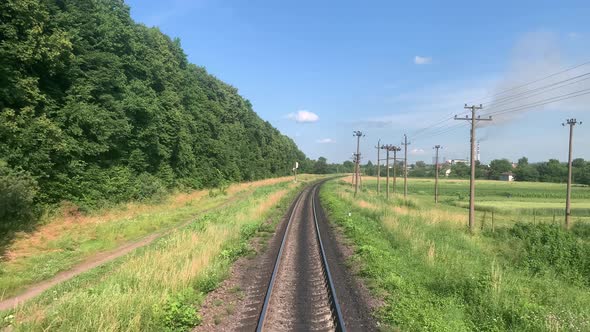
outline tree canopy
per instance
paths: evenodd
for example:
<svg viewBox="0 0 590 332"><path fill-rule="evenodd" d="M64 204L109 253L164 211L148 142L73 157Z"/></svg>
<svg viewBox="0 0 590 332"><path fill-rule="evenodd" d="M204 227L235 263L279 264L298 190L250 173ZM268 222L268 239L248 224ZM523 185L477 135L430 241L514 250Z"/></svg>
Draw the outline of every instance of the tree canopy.
<svg viewBox="0 0 590 332"><path fill-rule="evenodd" d="M163 188L181 187L196 188L215 186L224 181L253 180L273 176L290 174L294 160L305 160L305 156L290 139L257 116L250 102L239 95L237 89L208 74L206 70L188 62L178 39L172 39L159 31L134 22L130 17L129 9L122 0L5 0L0 3L0 156L11 169L23 170L34 178L40 188L38 200L49 203L65 200L90 204L100 201L121 201L144 196Z"/></svg>

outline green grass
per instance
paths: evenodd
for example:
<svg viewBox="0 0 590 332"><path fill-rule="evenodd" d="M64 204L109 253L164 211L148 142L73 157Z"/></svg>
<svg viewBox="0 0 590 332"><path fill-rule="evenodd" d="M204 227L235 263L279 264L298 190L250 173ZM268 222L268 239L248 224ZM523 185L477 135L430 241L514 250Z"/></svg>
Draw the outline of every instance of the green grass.
<svg viewBox="0 0 590 332"><path fill-rule="evenodd" d="M190 204L175 210L163 211L96 225L96 227L78 227L73 230L68 229L57 237L50 240L41 236L39 240L43 241L40 246L31 245L23 255L14 260L0 262L0 293L2 299L12 296L26 286L52 277L59 272L70 268L96 253L113 249L128 241L136 240L155 232L167 229L182 222L187 220L196 213L222 204L225 200L221 197L214 200L203 201L200 205Z"/></svg>
<svg viewBox="0 0 590 332"><path fill-rule="evenodd" d="M339 226L354 245L353 264L360 267L360 275L365 278L372 292L383 299L384 305L375 315L391 329L408 331L590 331L590 279L586 274L590 274L590 250L582 240L552 225L534 225L527 231L518 233L513 223L501 223L493 234L489 229L471 236L465 226L465 210L452 205L439 204L437 208L424 193L411 191L409 205L398 197L388 202L372 190L365 190L355 199L349 184L339 181L330 181L321 191L321 199L332 221ZM499 190L499 185L490 182L488 193ZM516 187L524 196L527 188ZM370 181L366 181L365 189L371 189ZM540 236L527 238L529 233ZM428 182L423 181L424 191Z"/></svg>
<svg viewBox="0 0 590 332"><path fill-rule="evenodd" d="M11 325L17 331L40 331L44 330L77 331L97 330L106 331L186 331L200 322L197 307L207 293L215 289L227 275L231 264L238 257L249 253L248 239L261 233L267 233L281 217L297 190L298 186L285 182L257 188L245 199L235 201L224 208L201 216L185 227L175 231L151 244L115 261L81 275L50 290L16 310L4 313L4 322ZM262 223L270 218L275 222L271 226Z"/></svg>
<svg viewBox="0 0 590 332"><path fill-rule="evenodd" d="M67 270L93 256L102 252L112 250L128 242L138 240L156 232L163 232L191 219L207 210L216 208L233 199L244 200L256 187L279 181L290 183L292 178L288 178L263 180L251 183L233 185L223 194L209 195L206 190L172 195L159 202L151 203L130 203L81 215L73 206L66 206L62 212L47 220L32 233L22 233L7 249L4 260L0 261L0 299L8 298L17 294L28 286L50 278L62 271ZM313 178L303 174L302 180Z"/></svg>
<svg viewBox="0 0 590 332"><path fill-rule="evenodd" d="M485 217L489 227L492 210L495 215L495 221L499 224L512 224L518 221L527 221L539 223L553 223L554 217L557 224L564 220L566 184L530 182L512 182L481 180L476 181L476 202L477 218L479 222ZM442 178L439 182L439 209L458 213L469 207L469 180L463 180ZM408 193L412 200L424 207L430 208L434 207L434 179L410 178L408 182ZM590 187L577 185L572 188L572 217L574 222L590 222ZM376 191L376 178L368 178L363 182L364 190ZM403 193L403 179L399 178L397 189L398 194ZM384 191L385 182L382 178L381 186Z"/></svg>

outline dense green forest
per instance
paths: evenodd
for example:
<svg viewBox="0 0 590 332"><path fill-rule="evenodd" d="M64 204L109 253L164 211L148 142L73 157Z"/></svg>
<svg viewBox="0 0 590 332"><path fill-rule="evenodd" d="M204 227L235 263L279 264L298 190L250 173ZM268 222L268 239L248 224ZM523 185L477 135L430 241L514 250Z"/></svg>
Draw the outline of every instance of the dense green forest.
<svg viewBox="0 0 590 332"><path fill-rule="evenodd" d="M290 173L294 161L307 159L294 142L257 116L250 102L239 95L237 89L208 74L205 69L188 62L178 39L172 39L158 30L134 22L130 17L129 9L122 0L3 0L0 5L0 187L4 199L0 219L14 218L23 211L8 211L18 204L53 204L66 200L85 207L146 197L174 188L195 188L212 187L232 181L253 180Z"/></svg>
<svg viewBox="0 0 590 332"><path fill-rule="evenodd" d="M274 176L291 174L293 161L300 161L300 172L327 174L353 172L354 163L329 164L325 158L310 161L297 147L294 142L257 116L249 101L239 95L237 89L208 74L206 70L188 62L178 39L172 39L157 30L132 21L127 5L121 0L8 0L0 2L0 221L32 219L39 206L68 201L85 208L149 197L174 189L190 189L221 186L229 182L253 180ZM517 180L563 182L567 173L565 165L554 160L544 163L530 164L523 158L513 171ZM500 160L478 168L478 178L496 178L500 171L510 170L508 162ZM579 158L574 163L574 182L590 184L590 163ZM420 161L411 167L410 176L433 176L433 168ZM467 177L467 165L457 164L452 167L451 177ZM376 174L376 166L370 163L362 167L365 174ZM396 165L397 173L401 175L401 165Z"/></svg>

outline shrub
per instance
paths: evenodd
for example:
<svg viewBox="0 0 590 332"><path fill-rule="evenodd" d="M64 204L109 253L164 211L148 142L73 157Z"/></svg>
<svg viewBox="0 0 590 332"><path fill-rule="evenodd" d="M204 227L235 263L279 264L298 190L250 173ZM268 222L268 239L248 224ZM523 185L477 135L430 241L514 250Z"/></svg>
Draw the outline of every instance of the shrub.
<svg viewBox="0 0 590 332"><path fill-rule="evenodd" d="M168 298L162 306L156 309L160 316L164 331L178 332L183 331L187 331L201 323L201 318L198 314L194 306L196 299L195 292L191 289L187 289Z"/></svg>
<svg viewBox="0 0 590 332"><path fill-rule="evenodd" d="M165 186L161 180L155 176L148 173L144 172L137 177L135 184L134 199L145 199L154 198L156 199L161 197L165 194L166 190Z"/></svg>
<svg viewBox="0 0 590 332"><path fill-rule="evenodd" d="M542 274L547 271L553 271L568 278L581 280L587 284L590 284L590 246L579 241L575 235L570 232L563 230L560 226L554 225L538 224L538 225L518 223L514 225L510 232L512 236L520 240L521 248L521 263L529 269L534 274Z"/></svg>
<svg viewBox="0 0 590 332"><path fill-rule="evenodd" d="M24 226L28 226L38 215L39 209L36 203L36 198L38 190L36 181L27 173L21 170L10 169L5 163L0 161L0 231L4 233L11 230L21 229Z"/></svg>

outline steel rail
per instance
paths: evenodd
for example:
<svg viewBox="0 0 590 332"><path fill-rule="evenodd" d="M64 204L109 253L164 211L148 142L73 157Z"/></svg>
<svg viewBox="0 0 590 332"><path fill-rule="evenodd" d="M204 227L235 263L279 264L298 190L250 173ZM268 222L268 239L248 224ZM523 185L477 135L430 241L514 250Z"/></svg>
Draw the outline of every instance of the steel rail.
<svg viewBox="0 0 590 332"><path fill-rule="evenodd" d="M261 332L262 330L268 309L273 289L280 265L282 255L291 224L291 222L295 215L295 213L302 200L304 193L307 189L304 189L299 195L289 218L283 237L281 244L275 263L263 305L258 322L256 330L257 332Z"/></svg>
<svg viewBox="0 0 590 332"><path fill-rule="evenodd" d="M335 323L336 331L346 332L346 329L341 309L338 301L334 284L332 277L330 272L328 263L323 244L320 233L319 224L317 218L315 199L317 191L321 184L321 183L312 189L312 193L311 197L312 201L313 215L316 229L317 239L319 244L322 261L322 265L325 279L328 285L328 293L331 300L331 305Z"/></svg>
<svg viewBox="0 0 590 332"><path fill-rule="evenodd" d="M333 280L331 276L325 252L320 233L316 210L315 197L317 189L325 180L311 186L309 192L311 195L313 216L316 232L316 238L319 244L323 275L327 288L335 329L340 332L346 332L345 326L341 309L338 302ZM291 224L296 212L304 197L305 189L299 195L292 211L291 212L276 260L265 298L256 329L257 332L262 332L265 320L276 279L281 262L282 255L289 232Z"/></svg>

